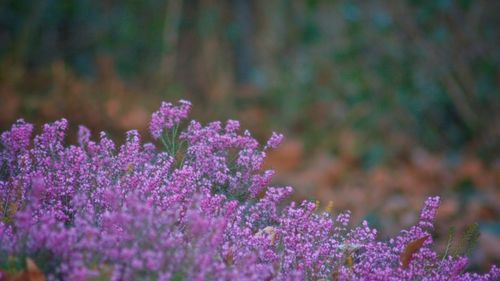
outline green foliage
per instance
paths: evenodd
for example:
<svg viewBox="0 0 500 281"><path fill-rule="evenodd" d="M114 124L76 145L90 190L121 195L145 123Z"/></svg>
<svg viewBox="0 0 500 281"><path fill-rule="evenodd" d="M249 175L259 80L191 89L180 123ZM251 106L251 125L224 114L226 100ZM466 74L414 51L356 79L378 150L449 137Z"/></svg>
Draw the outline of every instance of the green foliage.
<svg viewBox="0 0 500 281"><path fill-rule="evenodd" d="M480 236L479 223L475 223L470 225L467 225L463 233L460 241L455 245L453 244L455 243L456 229L453 227L449 228L448 237L445 249L443 255L443 261L449 254L453 247L454 248L453 253L454 256L466 256L471 257L473 251L476 246Z"/></svg>
<svg viewBox="0 0 500 281"><path fill-rule="evenodd" d="M445 251L443 255L442 260L443 260L448 257L449 252L452 246L453 242L455 238L456 229L453 227L452 226L449 230L448 235L448 239L446 245Z"/></svg>
<svg viewBox="0 0 500 281"><path fill-rule="evenodd" d="M103 54L111 55L119 73L141 82L146 92L176 94L184 91L207 102L212 102L212 88L220 89L208 83L228 84L222 79L231 79L242 48L248 57L240 67L251 73L252 81L244 81L258 86L262 94L254 96L251 100L273 112L272 121L308 136L312 146L324 145L331 132L354 128L366 142L361 155L372 160L375 146L402 134L428 148L437 149L458 149L473 141L485 154L498 147L498 135L492 126L500 119L497 108L500 104L498 78L500 61L496 39L499 21L495 17L500 11L499 3L472 1L353 1L349 0L255 1L246 6L249 28L245 31L239 24L234 3L206 3L202 1L171 1L157 0L135 1L62 1L9 1L0 3L0 23L7 28L1 34L0 58L14 57L29 66L47 67L54 61L63 60L84 76L97 76L96 58ZM231 89L224 93L218 93L227 104L233 101L228 96L236 90ZM173 69L175 79L164 79L164 67ZM157 75L160 83L148 83ZM165 56L176 57L172 61L164 60ZM327 108L322 112L316 109L320 106Z"/></svg>
<svg viewBox="0 0 500 281"><path fill-rule="evenodd" d="M476 245L478 241L480 235L479 228L479 224L477 223L473 223L475 224L470 225L465 229L464 234L462 240L460 244L459 253L459 255L471 256L472 252Z"/></svg>
<svg viewBox="0 0 500 281"><path fill-rule="evenodd" d="M22 259L18 257L12 256L6 256L5 254L1 254L3 255L0 255L0 269L5 270L9 273L14 273L20 271L24 269L24 259Z"/></svg>

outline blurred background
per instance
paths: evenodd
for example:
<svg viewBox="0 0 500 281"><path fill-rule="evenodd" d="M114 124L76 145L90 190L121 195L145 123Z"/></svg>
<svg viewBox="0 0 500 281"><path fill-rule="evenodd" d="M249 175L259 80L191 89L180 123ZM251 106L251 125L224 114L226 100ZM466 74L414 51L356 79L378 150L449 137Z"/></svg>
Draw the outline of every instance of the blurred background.
<svg viewBox="0 0 500 281"><path fill-rule="evenodd" d="M149 114L158 108L161 100L175 101L181 98L193 101L193 116L204 122L220 119L238 119L263 142L274 129L288 136L281 147L271 153L266 165L277 170L275 185L293 185L297 191L294 199L320 200L322 208L332 207L334 213L347 209L352 210L355 224L365 219L380 230L381 237L392 235L416 222L425 196L440 195L442 199L435 236L443 249L451 226L456 229L455 245L466 227L477 221L481 233L476 250L472 253L473 267L480 270L500 259L500 1L474 0L416 0L388 1L310 0L306 1L216 0L3 0L0 4L0 130L6 130L18 117L39 124L65 117L71 121L73 135L78 124L109 132L120 142L126 129L139 128L146 136Z"/></svg>

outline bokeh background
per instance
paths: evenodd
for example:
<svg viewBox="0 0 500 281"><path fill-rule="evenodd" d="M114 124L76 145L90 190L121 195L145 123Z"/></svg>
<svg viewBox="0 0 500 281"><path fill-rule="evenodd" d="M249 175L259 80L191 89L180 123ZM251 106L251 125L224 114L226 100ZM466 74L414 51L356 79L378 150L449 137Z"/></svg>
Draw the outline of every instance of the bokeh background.
<svg viewBox="0 0 500 281"><path fill-rule="evenodd" d="M288 137L280 148L271 153L266 165L277 170L275 184L294 186L297 190L294 200L313 199L335 212L352 209L354 224L366 218L385 238L414 223L426 196L441 195L442 199L435 236L444 248L450 227L455 227L457 249L463 229L477 221L481 234L476 249L472 254L473 266L480 270L500 259L500 1L474 0L416 0L388 1L310 0L306 1L230 0L3 0L0 4L0 129L4 130L21 117L38 124L65 117L71 121L73 135L78 124L109 132L119 141L127 129L139 128L146 136L149 117L162 100L175 101L181 98L193 101L195 118L206 122L218 119L238 119L262 141L275 129Z"/></svg>

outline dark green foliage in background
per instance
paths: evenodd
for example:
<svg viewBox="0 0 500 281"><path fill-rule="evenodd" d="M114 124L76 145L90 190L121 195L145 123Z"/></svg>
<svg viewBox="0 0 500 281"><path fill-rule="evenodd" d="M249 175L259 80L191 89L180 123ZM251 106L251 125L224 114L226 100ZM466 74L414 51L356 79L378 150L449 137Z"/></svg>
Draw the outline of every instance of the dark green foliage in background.
<svg viewBox="0 0 500 281"><path fill-rule="evenodd" d="M61 59L70 64L81 74L86 75L94 74L94 59L97 54L104 52L110 53L117 62L122 74L138 74L154 66L155 61L162 48L162 34L164 22L165 1L152 0L138 1L97 1L77 0L71 1L55 0L25 1L7 1L0 4L1 44L2 55L15 53L25 63L30 66L42 67L56 60Z"/></svg>
<svg viewBox="0 0 500 281"><path fill-rule="evenodd" d="M233 86L221 94L220 104L230 104L233 110L243 110L252 104L267 108L273 123L304 135L310 146L331 146L328 133L352 128L365 140L361 153L370 167L387 153L383 145L401 136L430 149L459 149L470 146L491 156L491 151L498 151L500 130L496 124L500 123L499 25L500 5L498 1L445 0L433 1L350 1L346 0L284 1L251 1L243 0L221 1L174 1L156 0L134 1L57 0L17 1L11 0L0 3L0 54L2 59L12 58L30 69L40 69L59 59L72 66L77 73L86 77L96 77L96 57L105 54L112 57L118 72L126 79L150 81L156 76L155 88L143 90L158 93L168 93L167 89L182 89L180 95L203 101L212 101L209 83L230 78ZM173 79L163 79L164 57L175 56ZM241 84L249 84L258 89L249 95L240 96Z"/></svg>

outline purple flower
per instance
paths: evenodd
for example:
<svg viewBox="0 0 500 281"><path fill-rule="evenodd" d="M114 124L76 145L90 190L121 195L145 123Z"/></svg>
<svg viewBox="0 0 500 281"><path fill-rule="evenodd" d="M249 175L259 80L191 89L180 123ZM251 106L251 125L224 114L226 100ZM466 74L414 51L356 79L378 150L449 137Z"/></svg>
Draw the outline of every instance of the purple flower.
<svg viewBox="0 0 500 281"><path fill-rule="evenodd" d="M0 186L0 265L8 258L43 257L35 262L46 266L48 279L85 280L93 279L126 280L150 279L155 280L313 280L337 278L344 280L499 280L500 270L494 266L487 274L462 273L467 266L467 258L459 256L440 257L432 248L431 232L439 203L438 196L427 199L417 224L388 241L378 240L376 231L365 222L356 227L350 227L350 211L335 216L319 212L315 203L308 202L284 204L284 199L294 191L291 187L269 187L274 171L261 171L266 149L278 147L284 136L274 133L263 148L247 131L240 132L240 125L238 121L214 122L205 125L193 120L186 129L177 134L179 123L188 116L191 104L181 100L177 106L165 102L153 116L149 127L153 138L158 139L167 131L169 145L178 149L182 141L186 147L177 154L163 152L150 143L142 144L140 134L135 130L127 132L125 142L118 147L105 133L100 133L99 141L92 141L90 130L80 126L77 146L63 144L68 124L64 119L44 126L41 134L32 138L33 125L20 120L8 131L1 134L0 165L3 169ZM430 236L413 255L408 267L401 267L400 257L409 243L419 238Z"/></svg>
<svg viewBox="0 0 500 281"><path fill-rule="evenodd" d="M283 140L284 136L282 134L278 134L274 132L273 131L272 135L267 142L266 147L267 148L276 148L280 145Z"/></svg>
<svg viewBox="0 0 500 281"><path fill-rule="evenodd" d="M154 139L159 139L162 133L166 129L170 129L176 125L178 125L182 120L187 118L192 104L188 101L180 100L178 106L174 106L173 104L167 102L163 102L159 110L153 113L150 123L150 133Z"/></svg>

